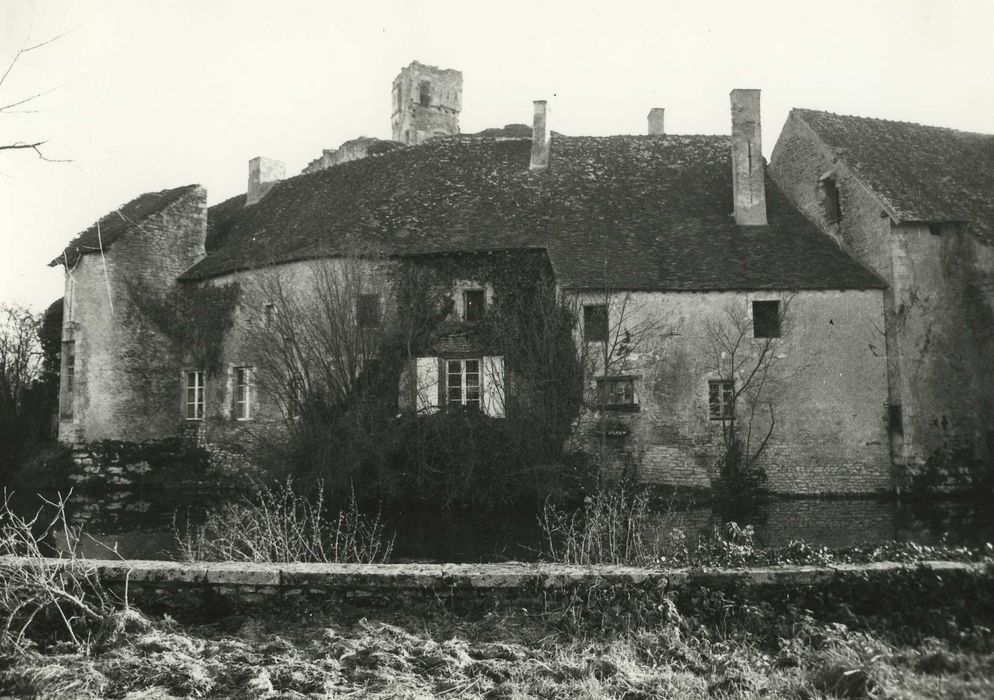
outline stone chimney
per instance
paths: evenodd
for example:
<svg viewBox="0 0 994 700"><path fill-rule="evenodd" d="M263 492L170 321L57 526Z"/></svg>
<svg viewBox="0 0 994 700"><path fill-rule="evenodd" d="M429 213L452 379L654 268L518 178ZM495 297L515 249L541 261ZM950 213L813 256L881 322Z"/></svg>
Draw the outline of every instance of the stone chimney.
<svg viewBox="0 0 994 700"><path fill-rule="evenodd" d="M730 94L732 125L732 154L734 215L737 225L760 226L768 224L765 197L765 175L761 144L760 89L734 89Z"/></svg>
<svg viewBox="0 0 994 700"><path fill-rule="evenodd" d="M263 157L257 157L249 160L249 170L248 185L245 205L250 206L261 200L276 183L285 177L285 164L281 161Z"/></svg>
<svg viewBox="0 0 994 700"><path fill-rule="evenodd" d="M534 103L534 113L530 170L542 170L548 168L550 156L550 135L548 121L547 101L537 99Z"/></svg>
<svg viewBox="0 0 994 700"><path fill-rule="evenodd" d="M664 125L664 108L651 108L648 114L648 135L661 135L665 134Z"/></svg>

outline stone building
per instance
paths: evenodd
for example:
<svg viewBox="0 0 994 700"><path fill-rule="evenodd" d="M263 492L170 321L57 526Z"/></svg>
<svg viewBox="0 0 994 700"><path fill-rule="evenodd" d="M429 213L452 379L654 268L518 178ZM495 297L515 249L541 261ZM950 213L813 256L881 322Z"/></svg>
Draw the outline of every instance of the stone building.
<svg viewBox="0 0 994 700"><path fill-rule="evenodd" d="M994 195L994 136L900 122L793 109L771 156L771 175L779 187L807 217L857 259L875 271L887 284L884 296L885 321L874 344L875 352L887 356L889 433L893 463L911 473L934 456L966 462L985 462L994 455Z"/></svg>
<svg viewBox="0 0 994 700"><path fill-rule="evenodd" d="M504 348L476 334L509 290L508 269L522 283L548 275L578 318L574 341L583 360L587 407L576 419L573 432L608 464L631 468L646 482L708 486L732 420L757 449L773 490L796 493L870 493L892 488L888 424L889 375L885 277L841 248L790 195L789 185L772 179L761 155L759 91L732 91L730 136L664 134L661 109L649 113L649 135L572 138L552 132L546 102L535 102L532 128L515 125L471 135L457 133L462 75L412 63L394 81L394 149L284 178L279 163L258 158L250 162L248 192L207 208L203 189L195 185L140 196L77 237L54 263L68 269L60 438L68 442L153 439L194 431L206 444L235 444L243 435L278 429L294 418L296 388L267 385L257 359L259 331L291 317L279 308L309 312L323 285L351 285L344 336L365 344L392 324L409 323L391 272L405 265L437 265L448 270L438 333L404 348L393 385L399 410L424 414L471 407L499 420L514 409L512 398L528 389ZM178 347L150 319L142 298L230 289L250 290L232 311L210 368L193 347ZM344 348L327 365L360 376L370 359L350 360Z"/></svg>

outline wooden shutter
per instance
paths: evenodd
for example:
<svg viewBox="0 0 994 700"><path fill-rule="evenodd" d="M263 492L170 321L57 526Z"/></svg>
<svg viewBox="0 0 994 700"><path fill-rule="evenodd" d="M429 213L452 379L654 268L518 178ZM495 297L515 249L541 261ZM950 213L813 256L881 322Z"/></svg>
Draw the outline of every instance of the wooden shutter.
<svg viewBox="0 0 994 700"><path fill-rule="evenodd" d="M437 357L417 357L416 363L415 402L416 410L420 413L433 413L438 410L439 384L439 361Z"/></svg>
<svg viewBox="0 0 994 700"><path fill-rule="evenodd" d="M482 374L481 378L482 390L482 409L485 414L491 417L504 418L504 393L505 389L504 372L504 362L502 356L484 356L482 363Z"/></svg>

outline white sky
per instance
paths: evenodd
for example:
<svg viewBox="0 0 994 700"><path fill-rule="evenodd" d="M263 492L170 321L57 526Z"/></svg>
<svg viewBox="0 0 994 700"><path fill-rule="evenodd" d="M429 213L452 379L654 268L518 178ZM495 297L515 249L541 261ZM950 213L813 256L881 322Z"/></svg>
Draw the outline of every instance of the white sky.
<svg viewBox="0 0 994 700"><path fill-rule="evenodd" d="M288 173L296 173L321 152L359 134L390 138L390 90L393 77L411 59L464 71L463 132L514 122L530 123L533 99L549 98L551 128L569 134L644 133L649 107L664 106L668 133L727 133L729 126L728 91L735 87L763 89L764 152L768 157L790 107L804 107L994 133L994 3L989 0L735 0L731 2L692 0L521 2L513 0L491 3L362 0L353 2L214 0L0 0L0 73L19 48L70 30L62 39L23 56L0 88L0 106L45 90L58 88L24 106L33 113L0 113L0 144L47 139L44 154L70 163L46 163L29 152L0 150L0 302L19 301L39 310L62 294L62 272L45 266L75 234L140 193L197 182L206 186L211 205L245 190L248 159L260 154L286 161Z"/></svg>

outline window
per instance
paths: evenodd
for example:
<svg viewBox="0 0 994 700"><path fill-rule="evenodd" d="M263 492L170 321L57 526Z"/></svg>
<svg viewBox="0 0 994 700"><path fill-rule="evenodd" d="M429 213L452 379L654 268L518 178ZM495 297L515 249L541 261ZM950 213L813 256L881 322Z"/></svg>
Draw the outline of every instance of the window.
<svg viewBox="0 0 994 700"><path fill-rule="evenodd" d="M430 106L430 81L421 81L419 87L419 103L423 106Z"/></svg>
<svg viewBox="0 0 994 700"><path fill-rule="evenodd" d="M903 435L903 425L902 404L893 404L888 406L888 422L891 435Z"/></svg>
<svg viewBox="0 0 994 700"><path fill-rule="evenodd" d="M446 360L446 403L450 406L465 406L479 408L481 397L480 389L481 385L480 360L476 359L459 359L457 360Z"/></svg>
<svg viewBox="0 0 994 700"><path fill-rule="evenodd" d="M638 410L638 396L635 389L635 377L602 377L596 379L598 394L598 402L603 408Z"/></svg>
<svg viewBox="0 0 994 700"><path fill-rule="evenodd" d="M709 380L708 387L709 420L728 420L734 418L734 405L735 401L734 388L734 382L730 380Z"/></svg>
<svg viewBox="0 0 994 700"><path fill-rule="evenodd" d="M185 405L186 409L185 414L187 420L204 420L205 390L205 372L202 370L185 371Z"/></svg>
<svg viewBox="0 0 994 700"><path fill-rule="evenodd" d="M781 336L780 302L776 300L772 301L756 301L752 302L754 335L755 338L777 338Z"/></svg>
<svg viewBox="0 0 994 700"><path fill-rule="evenodd" d="M249 420L251 417L252 369L249 367L236 367L234 370L234 416L236 420Z"/></svg>
<svg viewBox="0 0 994 700"><path fill-rule="evenodd" d="M266 303L263 308L264 316L264 326L268 328L272 326L274 320L275 314L275 304L271 303Z"/></svg>
<svg viewBox="0 0 994 700"><path fill-rule="evenodd" d="M821 192L821 196L824 216L827 222L832 223L838 222L842 217L843 213L841 207L839 191L834 177L825 177L820 180L819 185Z"/></svg>
<svg viewBox="0 0 994 700"><path fill-rule="evenodd" d="M608 307L605 305L585 305L583 308L584 332L584 339L588 342L606 342L608 339Z"/></svg>
<svg viewBox="0 0 994 700"><path fill-rule="evenodd" d="M485 292L481 289L475 289L471 290L465 290L463 293L464 320L468 322L478 322L482 319L485 308Z"/></svg>
<svg viewBox="0 0 994 700"><path fill-rule="evenodd" d="M363 328L374 327L380 325L381 315L381 311L380 296L377 294L360 294L357 303L357 321L359 326Z"/></svg>
<svg viewBox="0 0 994 700"><path fill-rule="evenodd" d="M60 412L63 417L70 418L73 416L73 412L75 381L75 341L63 342L62 348L64 368L62 382L62 395L60 403L61 408Z"/></svg>

